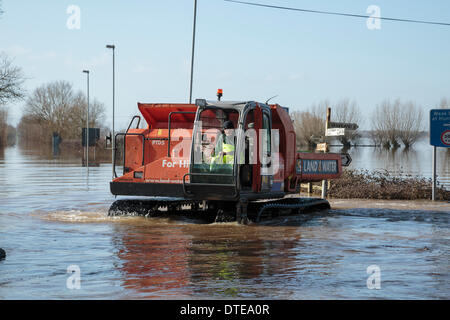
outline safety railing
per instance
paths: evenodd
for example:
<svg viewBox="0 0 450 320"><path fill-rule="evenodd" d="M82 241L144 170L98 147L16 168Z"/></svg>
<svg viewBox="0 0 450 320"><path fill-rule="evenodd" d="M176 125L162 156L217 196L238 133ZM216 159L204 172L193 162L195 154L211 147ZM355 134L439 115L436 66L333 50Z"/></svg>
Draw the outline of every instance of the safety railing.
<svg viewBox="0 0 450 320"><path fill-rule="evenodd" d="M127 135L142 136L142 147L143 145L142 154L142 165L144 164L145 146L145 137L143 134L139 133L128 133L129 130L131 126L136 118L138 119L138 124L137 122L136 128L139 128L141 117L137 115L132 117L132 119L129 124L125 133L117 133L114 137L114 147L115 145L114 153L113 166L114 178L117 178L117 174L115 169L116 165L117 143L117 137L120 136L124 136L123 141L123 174L127 173L126 172L125 162L126 158L126 137Z"/></svg>
<svg viewBox="0 0 450 320"><path fill-rule="evenodd" d="M126 136L141 136L142 138L142 165L144 165L145 147L145 139L146 141L144 134L140 133L129 133L125 132L127 133L117 133L115 136L115 145L117 145L117 137L120 136L124 136L123 141L123 174L127 173L126 168ZM113 163L114 169L114 176L117 177L116 170L115 172L116 162L116 156L115 155L114 159ZM114 153L116 154L117 149L116 147Z"/></svg>

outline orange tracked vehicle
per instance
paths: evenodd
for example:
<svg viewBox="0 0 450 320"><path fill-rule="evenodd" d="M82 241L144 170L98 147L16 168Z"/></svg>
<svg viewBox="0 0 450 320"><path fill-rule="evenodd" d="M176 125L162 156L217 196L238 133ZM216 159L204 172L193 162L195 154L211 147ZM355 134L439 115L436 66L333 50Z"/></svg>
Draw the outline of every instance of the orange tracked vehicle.
<svg viewBox="0 0 450 320"><path fill-rule="evenodd" d="M150 216L176 211L188 211L192 214L200 214L213 217L217 221L235 219L240 222L246 222L250 219L258 220L265 215L314 209L329 208L328 202L324 199L300 198L292 195L298 194L301 183L340 178L342 171L341 154L325 153L296 153L296 136L288 109L276 104L268 104L251 101L208 101L198 98L195 104L148 104L138 103L138 107L147 124L145 129L138 128L142 117L134 116L126 132L117 134L115 139L123 135L123 167L121 177L116 174L110 185L111 193L117 196L134 196L134 198L115 201L109 211L110 215L134 213ZM137 121L137 128L130 128Z"/></svg>

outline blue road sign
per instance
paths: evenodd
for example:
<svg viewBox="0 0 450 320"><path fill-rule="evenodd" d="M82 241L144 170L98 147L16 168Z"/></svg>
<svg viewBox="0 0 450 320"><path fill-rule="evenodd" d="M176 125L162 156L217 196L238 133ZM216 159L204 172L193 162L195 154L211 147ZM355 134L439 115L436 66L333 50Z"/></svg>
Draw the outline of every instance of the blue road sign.
<svg viewBox="0 0 450 320"><path fill-rule="evenodd" d="M450 147L450 109L434 109L430 111L430 145L438 147Z"/></svg>
<svg viewBox="0 0 450 320"><path fill-rule="evenodd" d="M302 165L303 171L301 172L308 174L333 174L338 173L338 169L337 162L336 160L318 160L304 159L303 162L303 167Z"/></svg>

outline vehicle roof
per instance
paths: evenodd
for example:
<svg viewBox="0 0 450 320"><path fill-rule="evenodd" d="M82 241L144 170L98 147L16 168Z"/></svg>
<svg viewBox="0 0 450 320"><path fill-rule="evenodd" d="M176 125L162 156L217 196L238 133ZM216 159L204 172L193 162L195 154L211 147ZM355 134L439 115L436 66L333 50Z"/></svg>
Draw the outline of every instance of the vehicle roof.
<svg viewBox="0 0 450 320"><path fill-rule="evenodd" d="M255 104L256 102L252 100L246 101L215 101L207 100L206 103L206 108L217 107L217 108L234 109L240 112L244 111L246 108L250 106ZM265 106L269 107L266 104L262 103L257 103L261 106Z"/></svg>
<svg viewBox="0 0 450 320"><path fill-rule="evenodd" d="M232 108L236 108L241 109L245 107L250 101L215 101L207 100L207 107L215 106L221 108L228 108L226 107Z"/></svg>

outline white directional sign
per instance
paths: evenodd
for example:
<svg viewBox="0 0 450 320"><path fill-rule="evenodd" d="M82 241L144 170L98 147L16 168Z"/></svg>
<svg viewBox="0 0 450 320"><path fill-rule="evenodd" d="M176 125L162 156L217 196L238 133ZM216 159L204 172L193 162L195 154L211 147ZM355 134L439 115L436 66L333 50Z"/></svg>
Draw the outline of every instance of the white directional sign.
<svg viewBox="0 0 450 320"><path fill-rule="evenodd" d="M350 130L355 130L359 128L359 127L357 124L353 123L349 123L333 122L329 122L328 125L331 128L344 128Z"/></svg>
<svg viewBox="0 0 450 320"><path fill-rule="evenodd" d="M328 136L344 136L345 134L345 128L328 128L325 135Z"/></svg>

